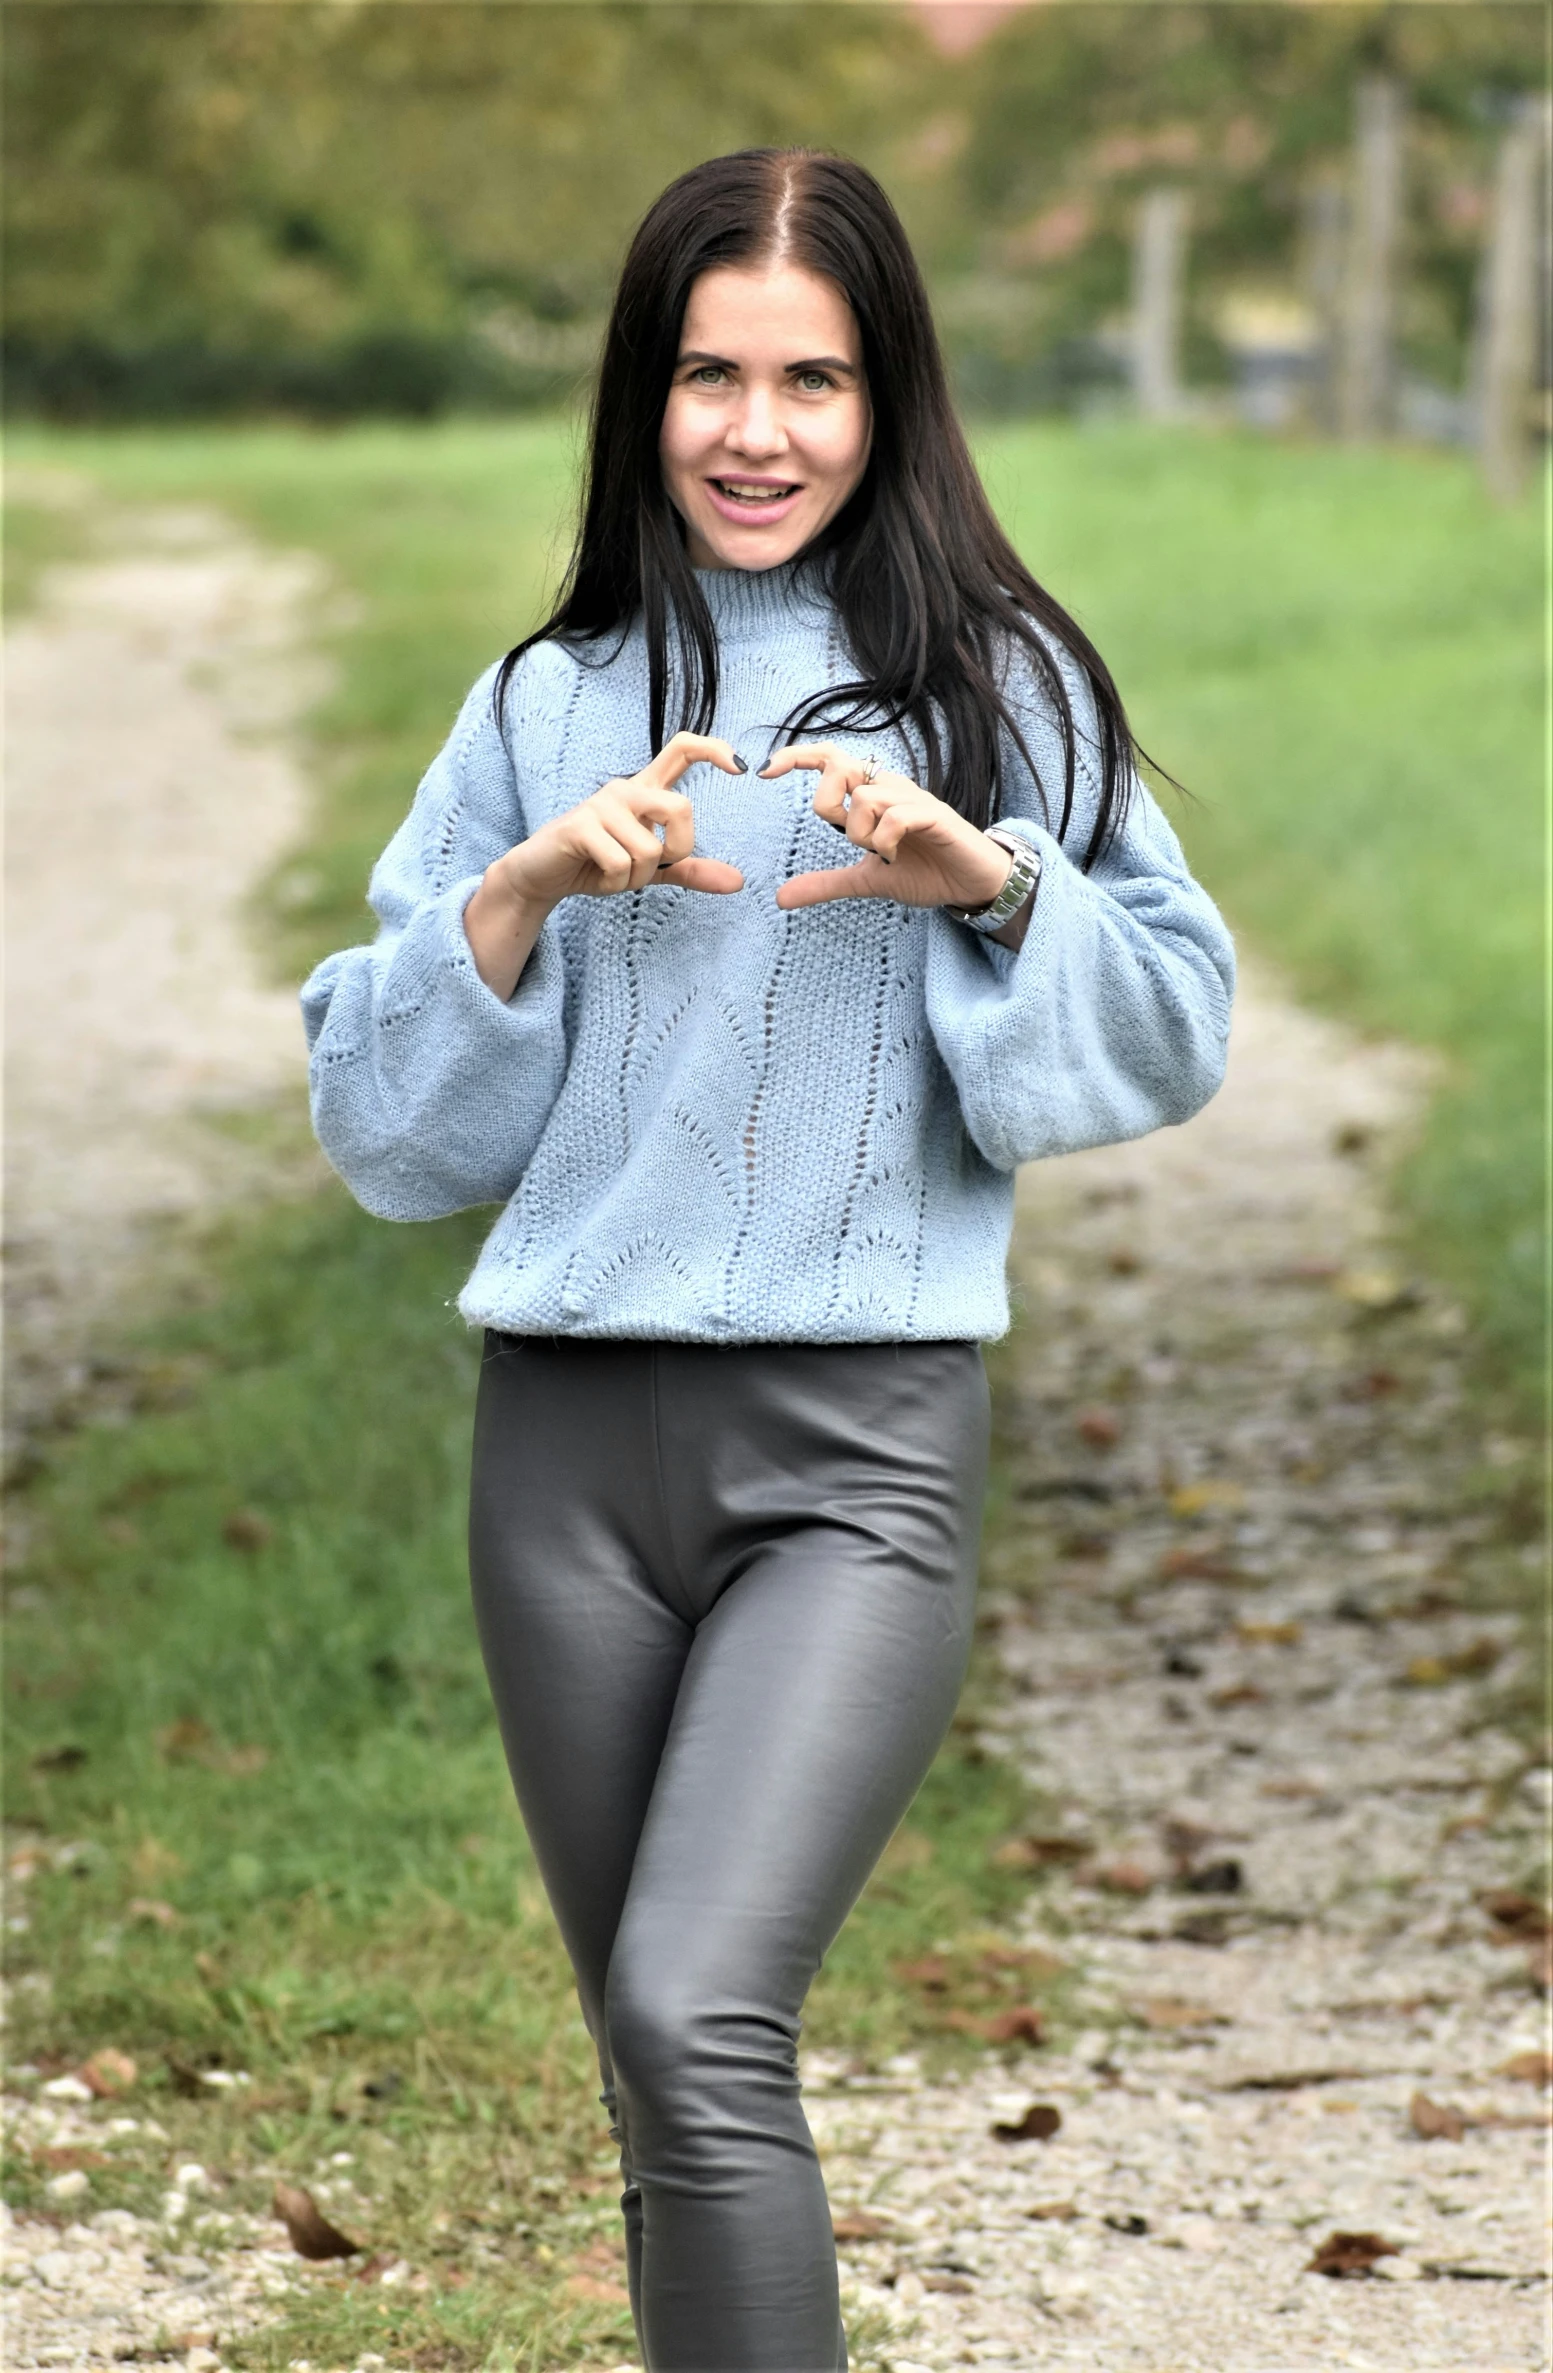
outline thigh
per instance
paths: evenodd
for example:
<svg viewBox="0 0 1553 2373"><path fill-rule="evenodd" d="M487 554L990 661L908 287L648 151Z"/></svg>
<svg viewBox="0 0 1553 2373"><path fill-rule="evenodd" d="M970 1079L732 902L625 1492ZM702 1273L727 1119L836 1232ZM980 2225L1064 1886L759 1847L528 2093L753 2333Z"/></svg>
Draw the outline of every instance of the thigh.
<svg viewBox="0 0 1553 2373"><path fill-rule="evenodd" d="M616 1951L672 1992L686 1989L795 2016L816 1968L926 1773L953 1713L971 1642L986 1445L986 1389L979 1365L949 1364L957 1380L949 1406L929 1391L908 1402L890 1386L895 1423L882 1454L872 1455L855 1361L835 1371L844 1399L847 1458L818 1456L808 1522L792 1506L755 1546L746 1525L752 1501L769 1495L780 1450L761 1481L752 1456L729 1488L739 1512L737 1567L702 1620L687 1660L638 1852ZM823 1373L807 1363L804 1426L813 1444L824 1436ZM903 1405L918 1408L920 1456L898 1421ZM781 1433L780 1410L768 1410L767 1446Z"/></svg>
<svg viewBox="0 0 1553 2373"><path fill-rule="evenodd" d="M511 1774L532 1847L575 1969L589 2029L599 2038L605 1972L693 1633L690 1625L657 1595L649 1570L659 1498L652 1462L649 1346L523 1343L488 1342L477 1401L470 1506L470 1570L477 1626Z"/></svg>

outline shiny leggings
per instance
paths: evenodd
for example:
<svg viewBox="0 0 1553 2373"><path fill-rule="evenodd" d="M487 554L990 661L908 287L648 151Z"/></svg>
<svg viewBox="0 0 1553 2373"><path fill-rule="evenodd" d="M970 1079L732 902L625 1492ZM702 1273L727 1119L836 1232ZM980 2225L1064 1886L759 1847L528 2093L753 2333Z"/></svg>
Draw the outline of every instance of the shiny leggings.
<svg viewBox="0 0 1553 2373"><path fill-rule="evenodd" d="M802 2001L818 1966L927 1770L951 1717L970 1645L987 1431L986 1376L975 1344L710 1346L488 1336L477 1407L471 1504L471 1569L480 1637L520 1809L575 1972L621 2154L631 2302L648 2373L836 2373L847 2364L828 2202L798 2090L797 2045Z"/></svg>

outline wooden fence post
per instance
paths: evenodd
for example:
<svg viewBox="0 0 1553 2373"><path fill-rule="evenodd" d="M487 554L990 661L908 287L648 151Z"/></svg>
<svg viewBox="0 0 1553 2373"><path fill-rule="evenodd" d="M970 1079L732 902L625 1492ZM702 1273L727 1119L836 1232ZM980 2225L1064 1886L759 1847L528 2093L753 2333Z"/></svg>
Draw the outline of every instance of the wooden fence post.
<svg viewBox="0 0 1553 2373"><path fill-rule="evenodd" d="M1188 199L1180 189L1158 188L1146 192L1138 215L1133 258L1131 360L1134 395L1139 413L1150 420L1178 417L1183 408L1180 357Z"/></svg>
<svg viewBox="0 0 1553 2373"><path fill-rule="evenodd" d="M1500 144L1489 233L1483 260L1473 379L1473 408L1481 469L1489 492L1498 500L1512 500L1524 483L1531 455L1531 409L1546 296L1539 284L1544 264L1538 233L1545 200L1550 121L1548 102L1527 96L1518 105Z"/></svg>
<svg viewBox="0 0 1553 2373"><path fill-rule="evenodd" d="M1396 83L1375 77L1361 84L1358 92L1347 262L1343 292L1341 358L1338 382L1338 427L1344 438L1357 439L1383 434L1392 426L1395 403L1394 321L1396 268L1402 215L1402 103Z"/></svg>

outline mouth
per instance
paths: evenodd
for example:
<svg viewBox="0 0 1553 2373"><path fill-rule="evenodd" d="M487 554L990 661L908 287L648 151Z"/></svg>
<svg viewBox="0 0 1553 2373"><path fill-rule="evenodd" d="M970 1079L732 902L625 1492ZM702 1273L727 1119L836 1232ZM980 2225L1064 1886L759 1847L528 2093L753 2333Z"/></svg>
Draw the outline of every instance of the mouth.
<svg viewBox="0 0 1553 2373"><path fill-rule="evenodd" d="M705 482L712 499L724 516L763 517L778 515L785 511L803 490L799 482L712 478Z"/></svg>

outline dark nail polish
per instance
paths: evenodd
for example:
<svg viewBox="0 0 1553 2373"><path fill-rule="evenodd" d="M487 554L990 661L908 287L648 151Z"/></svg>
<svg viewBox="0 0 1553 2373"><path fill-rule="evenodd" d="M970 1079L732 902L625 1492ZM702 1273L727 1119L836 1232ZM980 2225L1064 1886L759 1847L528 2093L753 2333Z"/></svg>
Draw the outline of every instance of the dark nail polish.
<svg viewBox="0 0 1553 2373"><path fill-rule="evenodd" d="M748 763L740 754L734 753L734 763L736 771L740 773L746 773L750 771Z"/></svg>

